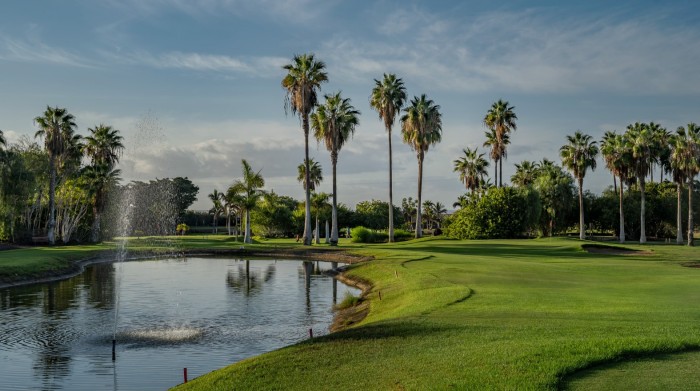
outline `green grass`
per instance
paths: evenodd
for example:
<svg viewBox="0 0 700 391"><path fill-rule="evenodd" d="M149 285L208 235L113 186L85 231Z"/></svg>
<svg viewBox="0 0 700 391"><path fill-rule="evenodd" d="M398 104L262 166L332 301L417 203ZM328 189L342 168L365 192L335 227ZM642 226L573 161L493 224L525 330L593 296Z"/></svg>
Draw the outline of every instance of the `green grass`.
<svg viewBox="0 0 700 391"><path fill-rule="evenodd" d="M578 241L562 239L507 241L455 241L426 239L392 245L351 246L354 251L375 255L377 260L351 268L351 274L374 282L369 315L360 325L351 329L251 358L201 377L176 389L192 390L318 389L319 384L328 389L556 389L565 385L567 375L592 365L634 357L679 351L700 347L700 308L691 304L700 301L700 270L681 267L680 262L700 258L694 249L672 246L628 246L632 248L652 250L652 254L627 256L590 254L582 250ZM669 378L684 371L680 366L670 365Z"/></svg>
<svg viewBox="0 0 700 391"><path fill-rule="evenodd" d="M353 328L258 356L205 375L177 388L181 390L338 389L499 389L540 390L564 388L581 389L629 389L628 384L648 384L653 388L681 389L698 387L687 378L700 361L699 353L678 353L700 348L700 291L700 269L680 266L687 261L700 261L699 250L675 245L625 246L645 252L631 255L592 254L584 251L576 239L457 241L428 238L394 244L358 245L343 241L340 247L361 254L375 256L375 260L353 266L347 273L373 282L374 287L366 299L371 307L366 319ZM179 247L208 249L231 248L242 245L221 236L186 236L182 238L145 238L129 243L134 250L160 244L166 250L174 240ZM0 253L0 270L27 259L73 259L100 248L70 248L13 250ZM300 247L293 240L268 240L245 248L270 249Z"/></svg>

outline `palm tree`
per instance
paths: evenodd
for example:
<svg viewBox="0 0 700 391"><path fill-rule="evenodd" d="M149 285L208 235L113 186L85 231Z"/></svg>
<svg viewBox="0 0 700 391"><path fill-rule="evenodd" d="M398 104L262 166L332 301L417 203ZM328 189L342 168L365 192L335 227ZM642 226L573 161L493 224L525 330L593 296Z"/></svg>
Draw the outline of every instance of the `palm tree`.
<svg viewBox="0 0 700 391"><path fill-rule="evenodd" d="M631 167L631 151L623 136L614 132L607 132L601 143L601 151L605 161L606 167L612 172L614 177L617 176L620 180L620 185L618 194L619 198L619 239L620 243L625 243L624 210L624 185L629 179Z"/></svg>
<svg viewBox="0 0 700 391"><path fill-rule="evenodd" d="M224 194L219 192L217 189L214 189L212 193L208 194L208 198L213 202L213 206L211 210L210 210L213 214L213 225L212 232L216 234L218 231L218 219L219 215L224 209Z"/></svg>
<svg viewBox="0 0 700 391"><path fill-rule="evenodd" d="M375 86L372 91L370 101L370 106L378 112L379 116L383 121L388 135L389 157L389 224L388 241L393 243L394 239L393 212L393 183L392 160L392 141L391 132L395 118L400 112L406 100L406 91L403 82L401 78L397 78L395 74L384 74L382 82L374 78Z"/></svg>
<svg viewBox="0 0 700 391"><path fill-rule="evenodd" d="M50 245L55 245L55 228L56 224L55 215L55 199L57 168L57 162L66 152L66 147L73 137L73 132L77 126L72 115L68 113L66 109L56 107L52 108L48 106L43 115L34 119L35 124L40 128L35 134L35 137L44 137L44 146L49 155L49 174L50 178L49 187L49 205L48 228L47 236Z"/></svg>
<svg viewBox="0 0 700 391"><path fill-rule="evenodd" d="M693 201L694 179L700 172L700 127L694 123L690 123L685 127L679 127L673 140L673 147L671 155L671 163L674 168L681 173L683 179L688 180L688 222L687 245L692 247L694 244L693 232L694 228L692 203ZM681 229L679 223L679 230Z"/></svg>
<svg viewBox="0 0 700 391"><path fill-rule="evenodd" d="M592 136L584 134L580 131L576 131L573 136L567 135L568 144L560 147L560 155L564 166L570 171L578 181L580 229L580 239L585 240L584 210L583 205L583 180L588 169L595 170L597 164L596 159L599 152L596 141L592 141Z"/></svg>
<svg viewBox="0 0 700 391"><path fill-rule="evenodd" d="M317 186L319 186L323 179L322 168L320 164L312 158L309 163L309 182L310 188L312 192L316 190ZM297 179L302 185L305 190L306 188L306 163L301 163L298 167L298 174Z"/></svg>
<svg viewBox="0 0 700 391"><path fill-rule="evenodd" d="M538 167L539 167L538 163L526 160L524 160L519 164L515 163L516 170L515 174L511 176L511 180L512 184L518 186L522 187L526 187L532 185L536 179Z"/></svg>
<svg viewBox="0 0 700 391"><path fill-rule="evenodd" d="M231 193L240 195L241 205L245 212L245 226L244 243L251 243L250 214L251 210L255 208L260 197L264 193L262 189L265 183L260 171L254 172L248 162L242 158L242 172L243 176L242 180L236 180L229 190Z"/></svg>
<svg viewBox="0 0 700 391"><path fill-rule="evenodd" d="M488 128L494 132L499 146L503 152L499 154L499 176L498 187L502 187L502 161L505 156L505 152L507 143L503 142L504 135L506 135L517 129L516 121L517 117L513 110L515 106L510 106L508 101L499 100L494 102L484 118L483 122Z"/></svg>
<svg viewBox="0 0 700 391"><path fill-rule="evenodd" d="M494 184L498 184L499 180L498 170L500 161L507 156L507 150L506 145L510 144L510 135L504 134L500 139L494 130L485 132L486 141L482 145L491 149L489 151L489 156L494 162Z"/></svg>
<svg viewBox="0 0 700 391"><path fill-rule="evenodd" d="M320 90L321 83L328 81L324 62L315 60L314 54L294 55L292 63L284 65L283 69L288 72L282 81L282 87L286 90L285 111L289 108L293 114L298 114L301 120L305 139L305 155L306 173L310 173L308 145L309 127L309 115L317 104L317 90ZM305 206L304 245L311 245L311 222L310 199L311 186L309 176L305 177Z"/></svg>
<svg viewBox="0 0 700 391"><path fill-rule="evenodd" d="M427 229L431 229L435 217L434 213L434 209L435 205L433 201L429 200L427 200L423 202L422 206L423 216L421 216L425 218L426 227Z"/></svg>
<svg viewBox="0 0 700 391"><path fill-rule="evenodd" d="M225 194L225 205L227 208L227 223L230 228L230 214L238 215L240 221L243 221L243 217L242 214L245 210L244 203L244 198L242 192L242 187L235 184L229 186ZM239 228L234 219L234 226L236 226L235 234L237 242L239 232Z"/></svg>
<svg viewBox="0 0 700 391"><path fill-rule="evenodd" d="M434 203L433 209L433 213L435 220L438 224L438 228L441 228L441 224L443 219L443 217L447 212L446 208L445 207L440 201Z"/></svg>
<svg viewBox="0 0 700 391"><path fill-rule="evenodd" d="M4 136L4 134L2 130L0 130L0 147L2 147L4 148L6 145L6 140ZM2 148L0 148L1 151L2 149Z"/></svg>
<svg viewBox="0 0 700 391"><path fill-rule="evenodd" d="M106 190L111 182L114 178L109 179L108 173L114 170L114 167L118 161L124 149L122 141L123 137L119 135L119 131L111 127L101 124L93 128L89 128L90 135L85 138L85 142L83 146L83 151L91 160L91 164L95 167L94 173L99 175L102 179L95 178L94 186L97 186L92 193L93 195L93 223L91 231L91 241L95 243L100 240L100 230L101 218L106 202ZM114 177L118 177L118 172Z"/></svg>
<svg viewBox="0 0 700 391"><path fill-rule="evenodd" d="M311 115L311 124L314 131L314 137L320 142L322 139L331 156L333 184L332 189L333 196L332 205L332 223L330 244L334 246L338 243L337 198L337 178L336 171L339 151L354 133L356 127L359 123L359 113L351 104L349 98L342 98L340 92L330 95L325 95L325 103L318 107L317 111Z"/></svg>
<svg viewBox="0 0 700 391"><path fill-rule="evenodd" d="M460 181L464 183L467 190L470 190L472 194L479 188L480 182L487 174L488 161L484 158L484 154L478 154L478 148L473 149L467 148L463 150L464 155L458 159L454 160L454 172L458 172L460 176Z"/></svg>
<svg viewBox="0 0 700 391"><path fill-rule="evenodd" d="M638 179L641 195L640 222L641 222L640 233L640 244L646 243L645 224L646 199L645 194L646 184L645 177L649 174L651 166L657 154L657 138L652 130L653 126L643 123L637 123L628 125L625 137L631 151L631 161L634 173Z"/></svg>
<svg viewBox="0 0 700 391"><path fill-rule="evenodd" d="M322 192L313 194L311 200L312 206L312 210L315 211L315 233L316 231L315 240L316 244L320 244L320 236L319 217L321 213L327 206L330 195Z"/></svg>
<svg viewBox="0 0 700 391"><path fill-rule="evenodd" d="M426 98L426 94L422 94L420 98L414 97L411 101L409 106L404 109L405 114L401 118L403 138L404 143L408 144L417 154L418 166L418 189L415 238L422 238L421 216L422 182L424 157L431 145L434 145L441 141L442 126L440 106L435 104L432 100Z"/></svg>

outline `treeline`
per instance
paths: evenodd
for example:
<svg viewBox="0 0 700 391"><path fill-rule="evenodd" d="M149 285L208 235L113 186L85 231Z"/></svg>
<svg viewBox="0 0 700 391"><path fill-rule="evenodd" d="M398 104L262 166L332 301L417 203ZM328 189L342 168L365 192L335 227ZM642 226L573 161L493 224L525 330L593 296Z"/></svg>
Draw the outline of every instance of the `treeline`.
<svg viewBox="0 0 700 391"><path fill-rule="evenodd" d="M8 146L0 130L0 240L18 244L47 243L97 242L118 235L129 235L138 231L150 234L175 233L174 223L196 199L198 188L187 178L159 179L148 182L133 182L123 186L119 184L121 172L116 166L124 148L120 132L108 125L100 124L88 129L86 137L78 134L74 117L63 108L48 107L42 115L34 119L37 130L34 140L26 136ZM124 216L132 216L127 223Z"/></svg>

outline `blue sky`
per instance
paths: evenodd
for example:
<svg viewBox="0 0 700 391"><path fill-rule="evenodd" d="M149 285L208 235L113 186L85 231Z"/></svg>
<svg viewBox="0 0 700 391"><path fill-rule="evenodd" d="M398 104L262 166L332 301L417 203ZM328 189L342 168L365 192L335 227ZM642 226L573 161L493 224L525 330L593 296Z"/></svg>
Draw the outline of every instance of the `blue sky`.
<svg viewBox="0 0 700 391"><path fill-rule="evenodd" d="M504 167L504 177L511 177L514 163L546 157L556 161L566 135L580 129L598 139L607 130L623 130L628 123L655 121L672 130L700 118L700 24L700 6L691 1L591 1L569 2L500 1L440 2L291 0L286 1L188 0L23 1L7 0L0 15L0 125L10 142L35 131L32 121L47 105L65 107L76 116L81 135L98 123L110 124L123 132L128 149L120 163L125 180L187 176L202 188L195 208L209 208L206 195L215 188L223 190L240 175L240 158L245 158L266 177L268 189L300 199L304 194L296 179L296 167L303 159L303 136L298 119L284 113L283 69L295 53L313 52L326 63L330 82L323 86L322 94L341 90L362 113L355 137L339 154L339 201L351 205L364 199L387 199L387 138L382 124L368 102L373 80L388 71L403 78L410 97L424 93L443 108L443 141L426 155L423 198L451 205L464 190L451 166L464 147L480 147L484 140L483 115L499 97L512 103L519 118ZM416 195L417 164L414 153L401 141L398 126L394 127L394 200ZM583 185L597 193L612 182L601 161L596 171L588 174ZM321 191L331 191L328 151L312 142L311 155L320 161L327 175Z"/></svg>

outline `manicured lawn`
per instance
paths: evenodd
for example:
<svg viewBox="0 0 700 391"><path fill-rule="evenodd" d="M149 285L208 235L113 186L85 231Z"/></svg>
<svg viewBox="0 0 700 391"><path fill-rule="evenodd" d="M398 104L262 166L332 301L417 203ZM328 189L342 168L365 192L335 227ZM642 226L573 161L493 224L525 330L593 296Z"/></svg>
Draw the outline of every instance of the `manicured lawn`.
<svg viewBox="0 0 700 391"><path fill-rule="evenodd" d="M682 262L700 261L699 250L676 245L625 246L645 250L648 254L620 255L586 253L581 248L581 242L569 239L456 241L429 238L390 245L356 245L342 240L340 247L359 254L375 256L375 260L353 266L351 274L375 283L368 297L371 311L365 320L353 328L248 359L199 378L177 388L184 390L336 389L340 390L411 389L585 389L646 389L695 389L699 382L687 379L700 364L700 353L680 353L700 346L700 268L681 267ZM0 252L0 277L9 271L33 273L35 268L57 267L116 246L109 244L98 246L39 248ZM132 240L128 246L133 250L159 248L165 252L180 248L228 249L242 245L224 236L191 236ZM300 247L292 240L273 240L244 247L268 250ZM578 370L594 366L595 370L585 373Z"/></svg>
<svg viewBox="0 0 700 391"><path fill-rule="evenodd" d="M340 389L556 389L565 386L565 375L594 364L666 352L674 352L700 346L700 291L700 269L680 267L680 262L699 259L697 250L674 246L645 246L653 254L631 256L591 254L581 250L579 241L560 239L505 241L453 241L428 239L416 242L350 248L354 251L376 255L376 260L353 268L351 273L374 282L369 316L360 325L354 328L249 359L199 378L176 389L181 390ZM671 364L665 373L670 377L687 375L686 366Z"/></svg>

